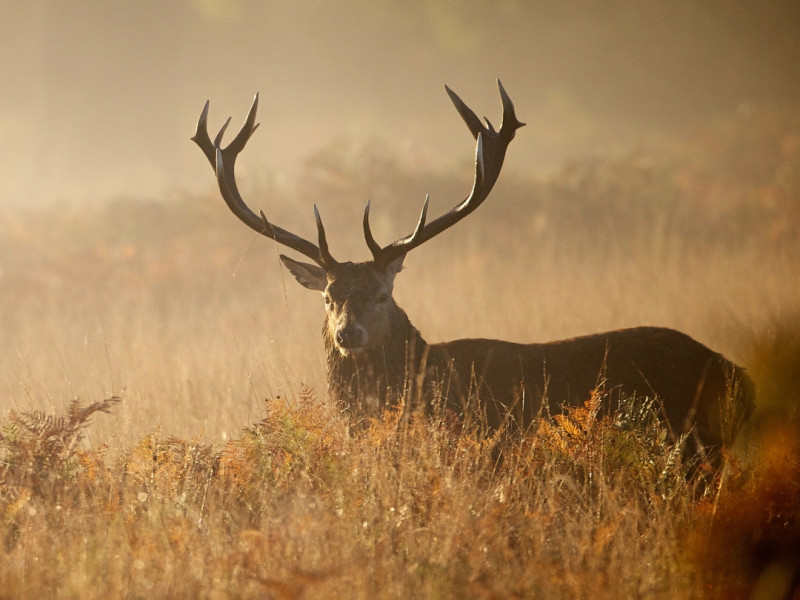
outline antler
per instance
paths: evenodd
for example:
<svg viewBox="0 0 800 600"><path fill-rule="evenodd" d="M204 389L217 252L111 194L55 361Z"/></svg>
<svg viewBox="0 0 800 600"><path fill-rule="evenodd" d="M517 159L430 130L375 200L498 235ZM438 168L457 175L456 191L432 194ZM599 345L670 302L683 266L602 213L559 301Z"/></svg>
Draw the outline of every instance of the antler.
<svg viewBox="0 0 800 600"><path fill-rule="evenodd" d="M418 223L413 233L382 248L374 239L369 226L369 202L365 209L363 223L364 233L368 247L373 255L375 263L384 266L436 236L474 211L487 197L499 175L508 145L514 137L517 129L525 125L516 118L513 103L498 79L498 85L503 108L503 117L499 131L495 131L488 119L484 117L485 127L475 114L449 87L445 86L447 92L459 113L477 141L475 175L473 187L468 197L445 214L426 224L426 219L429 197L425 200Z"/></svg>
<svg viewBox="0 0 800 600"><path fill-rule="evenodd" d="M222 197L232 212L243 222L257 232L310 258L327 271L339 264L329 252L324 229L317 207L313 206L318 233L318 246L269 222L262 210L257 216L244 202L238 190L234 172L236 158L258 126L255 122L259 94L256 94L246 120L239 132L227 147L221 149L221 142L225 131L230 122L229 116L212 143L208 133L207 122L209 104L207 100L199 118L195 135L191 138L202 150L215 172Z"/></svg>

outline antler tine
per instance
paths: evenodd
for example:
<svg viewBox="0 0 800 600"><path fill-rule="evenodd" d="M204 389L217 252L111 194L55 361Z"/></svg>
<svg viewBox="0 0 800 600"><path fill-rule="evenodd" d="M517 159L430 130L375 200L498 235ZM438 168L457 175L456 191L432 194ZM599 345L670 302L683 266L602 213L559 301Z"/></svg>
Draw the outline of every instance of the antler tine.
<svg viewBox="0 0 800 600"><path fill-rule="evenodd" d="M409 241L413 241L420 235L424 228L426 220L428 207L429 205L430 195L426 193L426 198L423 204L419 220L414 232L411 236Z"/></svg>
<svg viewBox="0 0 800 600"><path fill-rule="evenodd" d="M207 125L209 102L206 102L199 118L195 135L191 138L201 149L211 164L215 172L221 194L229 208L241 221L257 232L308 257L328 271L338 264L328 250L323 226L315 207L319 241L319 246L269 222L262 211L258 216L247 206L238 190L235 178L235 163L239 153L243 150L248 141L259 125L255 122L259 96L256 94L244 124L231 142L225 148L221 148L221 141L230 119L226 121L213 141L209 137Z"/></svg>
<svg viewBox="0 0 800 600"><path fill-rule="evenodd" d="M521 127L526 125L526 123L517 120L513 103L501 82L498 78L497 81L503 107L503 120L501 123L501 130L503 125L507 123L509 127L513 127L512 132Z"/></svg>
<svg viewBox="0 0 800 600"><path fill-rule="evenodd" d="M445 85L446 91L454 105L472 133L473 137L477 139L478 134L485 129L479 118L477 116L461 99L449 86Z"/></svg>
<svg viewBox="0 0 800 600"><path fill-rule="evenodd" d="M380 255L382 248L375 240L371 232L371 229L369 223L370 201L368 201L365 207L363 221L363 228L366 242L368 247L373 255L374 259L377 261Z"/></svg>
<svg viewBox="0 0 800 600"><path fill-rule="evenodd" d="M207 100L199 118L194 136L189 138L199 146L214 169L216 160L216 153L214 144L212 143L208 134L207 125L207 119L209 108L209 101Z"/></svg>
<svg viewBox="0 0 800 600"><path fill-rule="evenodd" d="M225 132L231 121L231 117L228 117L225 122L220 129L215 137L213 144L217 148L221 146L221 142Z"/></svg>
<svg viewBox="0 0 800 600"><path fill-rule="evenodd" d="M377 264L384 266L411 250L421 245L455 224L471 213L487 198L499 175L508 145L514 137L516 130L525 125L516 118L513 104L498 78L498 84L503 110L503 117L500 129L496 131L487 118L485 126L474 112L447 85L445 88L453 103L472 134L476 139L476 151L475 172L472 190L464 200L449 211L427 224L425 222L428 203L427 198L420 219L414 232L376 251L377 245L372 238L368 225L368 208L365 212L365 236Z"/></svg>
<svg viewBox="0 0 800 600"><path fill-rule="evenodd" d="M319 265L328 268L336 265L337 261L332 256L329 251L325 231L319 212L315 203L314 208L315 221L318 231L318 237L319 255L322 261Z"/></svg>
<svg viewBox="0 0 800 600"><path fill-rule="evenodd" d="M370 202L368 202L365 208L364 214L363 225L366 242L373 256L375 262L380 262L382 256L383 248L375 241L370 229L369 220ZM417 225L413 233L409 236L400 241L408 243L412 242L420 235L424 228L426 219L430 196L428 194L425 199Z"/></svg>
<svg viewBox="0 0 800 600"><path fill-rule="evenodd" d="M249 139L260 124L255 122L259 99L259 94L256 92L244 124L229 145L225 149L225 153L231 153L234 158L241 152ZM222 137L230 121L230 116L219 132L215 142L216 147L220 147Z"/></svg>

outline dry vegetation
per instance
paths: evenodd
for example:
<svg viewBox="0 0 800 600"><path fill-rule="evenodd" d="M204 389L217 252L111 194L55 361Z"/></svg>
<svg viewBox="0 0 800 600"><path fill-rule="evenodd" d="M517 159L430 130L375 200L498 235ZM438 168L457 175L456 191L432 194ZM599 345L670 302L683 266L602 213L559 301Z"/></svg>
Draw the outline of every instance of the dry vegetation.
<svg viewBox="0 0 800 600"><path fill-rule="evenodd" d="M0 228L0 325L3 333L0 450L0 597L325 598L579 598L776 598L797 580L800 560L800 438L797 425L800 363L800 267L800 117L796 110L760 109L719 120L676 152L571 165L545 184L503 176L491 200L453 235L443 236L412 257L397 283L397 299L430 342L469 335L540 341L636 324L672 325L750 368L760 390L760 410L751 430L718 474L666 446L649 403L633 400L613 416L597 412L597 395L582 408L543 424L523 440L479 439L445 419L432 422L392 412L357 436L350 436L343 418L323 401L322 302L281 275L274 246L247 233L210 189L207 197L146 202L119 200L100 207L54 207L47 211L4 209ZM290 193L262 171L242 172L253 206L263 206L275 221L312 232L311 202L320 204L336 254L365 257L359 226L361 203L372 197L375 235L391 239L409 228L427 190L435 213L461 197L471 169L435 174L372 145L347 153L333 149L309 160L302 184Z"/></svg>

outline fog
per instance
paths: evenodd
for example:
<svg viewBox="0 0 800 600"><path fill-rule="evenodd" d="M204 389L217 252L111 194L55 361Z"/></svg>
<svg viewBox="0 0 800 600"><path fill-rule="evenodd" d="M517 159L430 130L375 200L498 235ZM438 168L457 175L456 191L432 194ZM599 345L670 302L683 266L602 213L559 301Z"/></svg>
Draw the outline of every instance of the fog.
<svg viewBox="0 0 800 600"><path fill-rule="evenodd" d="M34 205L125 197L154 199L209 189L214 184L207 163L189 139L205 99L211 99L211 126L216 127L230 114L240 123L255 92L261 92L260 129L243 163L256 167L276 181L290 185L307 157L331 147L380 141L401 159L446 168L469 161L474 147L442 88L447 82L480 114L500 114L494 79L500 77L515 101L519 117L528 123L508 159L507 172L543 174L572 159L670 143L677 136L690 135L698 123L755 103L797 103L800 96L800 6L797 2L713 1L598 2L431 0L354 2L222 0L112 2L36 0L4 3L0 32L0 133L5 149L1 167L3 204Z"/></svg>

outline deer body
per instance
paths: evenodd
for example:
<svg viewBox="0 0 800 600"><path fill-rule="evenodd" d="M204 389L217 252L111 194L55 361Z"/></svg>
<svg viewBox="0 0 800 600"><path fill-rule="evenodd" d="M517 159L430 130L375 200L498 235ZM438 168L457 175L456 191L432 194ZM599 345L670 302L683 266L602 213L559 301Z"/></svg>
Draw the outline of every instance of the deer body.
<svg viewBox="0 0 800 600"><path fill-rule="evenodd" d="M414 232L382 248L373 238L369 225L369 203L364 211L363 230L374 260L358 263L336 261L329 252L322 220L314 207L318 233L317 245L269 222L263 212L258 215L248 208L238 191L234 175L235 160L255 130L256 97L243 127L226 148L219 146L228 121L212 143L206 127L208 102L203 110L193 140L200 146L214 169L222 197L232 212L250 228L310 258L315 264L300 262L281 254L281 261L302 285L323 294L326 316L322 337L326 353L329 396L357 419L379 415L383 408L403 398L422 403L423 408L430 411L436 403L464 419L494 429L508 425L525 430L539 415L558 412L562 406L581 405L598 386L614 395L658 396L662 401L663 415L673 439L692 428L703 444L715 446L732 441L738 423L748 416L753 406L753 386L743 369L683 333L666 328L646 327L613 331L548 343L522 344L490 339L465 339L429 345L392 297L393 285L407 253L472 213L485 200L499 175L507 147L522 123L517 120L511 100L499 84L504 119L498 131L486 119L486 125L447 87L447 92L477 142L474 184L470 196L443 215L427 223L427 199ZM727 421L724 412L735 389L738 415Z"/></svg>
<svg viewBox="0 0 800 600"><path fill-rule="evenodd" d="M662 413L672 439L692 428L705 444L712 445L728 442L723 402L731 393L732 381L745 379L742 370L726 359L685 334L668 328L641 327L606 332L546 343L518 344L495 340L467 339L431 346L431 353L445 373L452 369L452 381L448 397L448 407L476 398L488 427L495 428L509 422L525 429L539 415L560 413L562 406L581 406L596 388L604 389L614 401L623 396L658 397L662 404Z"/></svg>
<svg viewBox="0 0 800 600"><path fill-rule="evenodd" d="M725 402L738 383L745 413L750 412L753 393L752 385L742 369L689 336L671 328L645 327L617 330L546 343L523 344L491 339L464 339L429 345L390 295L383 299L391 273L373 277L373 288L354 285L372 279L361 271L373 270L371 263L343 264L342 272L333 272L309 288L324 292L328 309L322 334L327 359L328 395L356 419L379 416L382 410L404 398L412 402L421 397L428 412L436 401L463 420L470 420L489 430L507 426L523 430L543 414L556 414L565 406L581 406L596 388L603 388L612 400L634 395L661 399L662 416L673 439L692 430L705 445L715 446L732 441L729 421L738 415L725 415ZM354 336L341 334L359 328L370 333L355 353L351 346ZM293 274L299 275L298 265L290 263ZM301 284L309 279L299 276Z"/></svg>

